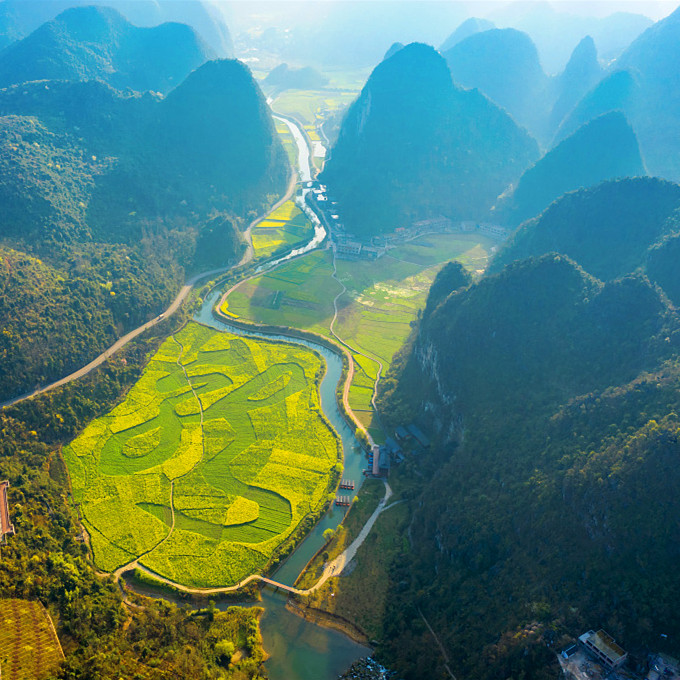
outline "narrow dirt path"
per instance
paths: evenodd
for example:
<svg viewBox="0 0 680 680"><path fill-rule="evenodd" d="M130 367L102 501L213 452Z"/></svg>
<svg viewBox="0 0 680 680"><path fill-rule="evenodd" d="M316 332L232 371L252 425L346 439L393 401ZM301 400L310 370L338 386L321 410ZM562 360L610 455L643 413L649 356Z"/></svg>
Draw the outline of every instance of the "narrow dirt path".
<svg viewBox="0 0 680 680"><path fill-rule="evenodd" d="M419 607L417 610L422 619L435 641L441 652L444 659L444 666L449 675L453 680L457 680L456 677L451 670L449 666L450 660L446 651L440 640L420 609Z"/></svg>
<svg viewBox="0 0 680 680"><path fill-rule="evenodd" d="M374 383L373 392L371 403L374 410L377 414L377 410L375 402L378 386L384 366L379 359L369 356L362 351L353 347L339 336L334 330L334 326L338 318L339 311L338 304L339 299L347 292L347 288L337 275L337 261L335 251L333 253L333 272L331 277L343 288L334 299L333 303L334 307L334 315L329 327L330 332L332 336L353 354L357 354L366 358L378 364L378 369ZM350 368L343 392L343 404L349 413L351 413L353 418L366 433L370 446L374 446L374 440L366 428L359 422L349 404L349 394L354 372L354 360L350 353Z"/></svg>

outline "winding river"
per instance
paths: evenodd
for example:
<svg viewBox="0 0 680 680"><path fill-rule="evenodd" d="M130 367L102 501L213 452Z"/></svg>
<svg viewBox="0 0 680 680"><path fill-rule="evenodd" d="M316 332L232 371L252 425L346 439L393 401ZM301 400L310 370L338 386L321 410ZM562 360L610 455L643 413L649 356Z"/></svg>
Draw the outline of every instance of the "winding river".
<svg viewBox="0 0 680 680"><path fill-rule="evenodd" d="M270 656L266 664L270 680L334 680L356 660L370 653L370 649L355 642L343 634L306 621L285 609L287 594L263 588L261 592L265 613L262 618L261 625L265 649ZM271 333L240 329L215 316L213 310L223 292L219 285L207 295L200 309L193 317L196 321L227 332L295 343L312 349L322 356L326 365L326 372L320 384L321 408L341 439L344 461L343 477L355 480L356 487L353 492L343 491L345 495L355 495L364 479L365 458L351 428L340 411L336 396L336 388L342 374L342 358L327 348L310 341ZM292 586L311 557L324 545L323 532L329 528L336 528L344 517L344 509L333 505L307 536L271 577L281 583ZM298 204L307 214L315 228L315 234L309 242L285 255L256 269L256 274L270 270L284 262L319 247L327 234L314 213L303 202L308 189L304 188ZM274 116L289 127L298 147L298 164L300 180L304 183L311 180L310 155L304 135L293 121L282 117ZM135 585L134 590L156 596L168 597ZM221 606L225 608L233 604L228 602Z"/></svg>
<svg viewBox="0 0 680 680"><path fill-rule="evenodd" d="M284 607L288 596L265 587L262 591L262 604L265 608L261 626L266 651L271 655L266 665L271 680L334 680L357 659L370 653L369 649L356 643L341 633L310 623L290 612ZM213 309L223 293L219 287L211 291L194 317L196 321L230 333L292 342L312 349L322 356L326 364L326 373L320 385L320 400L323 411L341 439L344 459L343 477L355 480L356 488L350 495L356 494L362 482L365 459L353 432L340 411L336 396L336 389L342 373L342 361L340 356L321 345L305 340L255 331L244 331L214 316ZM344 509L332 506L314 528L272 576L276 581L291 586L311 558L324 544L323 533L328 528L336 528L344 517ZM317 248L327 236L325 230L314 213L305 205L304 198L309 189L304 188L298 204L307 214L315 229L314 237L305 245L258 269L257 273L274 268L287 260ZM305 183L311 180L310 154L305 137L294 121L280 116L274 116L287 125L298 147L298 166L300 180Z"/></svg>
<svg viewBox="0 0 680 680"><path fill-rule="evenodd" d="M271 680L333 680L355 660L369 653L367 648L352 641L343 634L309 623L285 609L286 595L265 589L261 593L266 611L261 622L265 648L271 657L266 663ZM223 292L218 288L209 293L194 319L219 330L241 335L246 335L295 343L313 349L324 358L327 369L320 385L320 400L323 411L341 439L344 459L343 477L353 479L357 485L354 492L342 492L347 495L356 494L362 482L365 458L352 430L341 413L336 399L336 387L342 375L342 360L338 355L326 348L311 341L274 334L239 329L215 317L212 310ZM293 584L309 560L324 545L323 532L329 528L337 528L344 516L344 509L333 505L296 549L271 577L287 586Z"/></svg>

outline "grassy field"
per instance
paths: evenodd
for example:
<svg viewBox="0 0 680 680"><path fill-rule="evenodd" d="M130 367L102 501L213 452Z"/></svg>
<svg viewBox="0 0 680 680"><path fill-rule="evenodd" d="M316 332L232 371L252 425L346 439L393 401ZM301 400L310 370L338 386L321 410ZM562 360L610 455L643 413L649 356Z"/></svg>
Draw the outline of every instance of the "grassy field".
<svg viewBox="0 0 680 680"><path fill-rule="evenodd" d="M221 310L247 320L312 330L328 335L328 327L333 315L333 299L341 290L341 286L331 278L333 268L331 254L327 251L315 251L307 255L287 262L272 272L250 280L238 287L228 298Z"/></svg>
<svg viewBox="0 0 680 680"><path fill-rule="evenodd" d="M108 572L141 556L140 562L157 573L179 583L197 586L229 585L263 569L274 552L308 514L319 509L332 491L331 478L340 464L338 440L320 411L316 381L323 369L319 356L298 346L242 338L190 323L181 332L165 341L123 403L107 415L93 422L64 452L75 497L90 535L96 565Z"/></svg>
<svg viewBox="0 0 680 680"><path fill-rule="evenodd" d="M275 120L275 127L286 152L290 163L293 168L297 167L298 155L297 145L287 124L279 120Z"/></svg>
<svg viewBox="0 0 680 680"><path fill-rule="evenodd" d="M293 200L289 200L270 214L268 218L260 222L252 229L251 236L255 257L268 257L279 251L287 250L312 238L314 229L310 221Z"/></svg>
<svg viewBox="0 0 680 680"><path fill-rule="evenodd" d="M0 670L3 680L38 680L52 676L64 657L47 612L40 603L16 599L0 600Z"/></svg>
<svg viewBox="0 0 680 680"><path fill-rule="evenodd" d="M481 272L485 266L493 241L479 234L439 234L427 235L392 250L376 262L337 260L337 275L348 290L339 300L339 314L334 329L341 338L361 354L355 353L355 375L349 393L350 405L364 425L376 436L379 432L372 422L371 399L379 360L386 372L396 351L401 347L411 330L411 323L424 305L431 283L444 262L454 259L460 260L470 271ZM342 288L332 278L332 255L327 251L318 251L292 261L270 273L248 281L230 295L223 310L247 320L270 324L302 328L329 335L329 325L333 316L333 299Z"/></svg>

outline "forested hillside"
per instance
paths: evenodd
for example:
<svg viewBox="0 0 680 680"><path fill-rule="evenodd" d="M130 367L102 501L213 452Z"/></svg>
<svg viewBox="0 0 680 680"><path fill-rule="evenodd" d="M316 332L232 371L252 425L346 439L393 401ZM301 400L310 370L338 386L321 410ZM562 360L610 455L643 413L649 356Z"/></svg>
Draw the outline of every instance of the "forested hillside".
<svg viewBox="0 0 680 680"><path fill-rule="evenodd" d="M568 194L553 203L544 213L522 225L503 246L491 262L490 271L497 272L504 266L520 259L552 252L563 253L574 259L589 273L604 280L610 280L624 275L644 266L648 249L668 234L677 231L678 225L674 213L680 206L680 186L657 178L635 178L603 183L595 187Z"/></svg>
<svg viewBox="0 0 680 680"><path fill-rule="evenodd" d="M414 220L441 215L456 219L481 218L491 206L497 195L521 174L538 155L536 142L504 112L477 91L466 91L455 86L445 61L432 47L414 43L399 50L376 68L344 119L339 137L321 177L340 204L344 223L348 229L361 238L407 226Z"/></svg>
<svg viewBox="0 0 680 680"><path fill-rule="evenodd" d="M437 294L440 304L429 305L400 369L391 378L380 405L383 416L395 423L413 418L436 439L431 453L421 455L416 463L426 480L414 505L409 534L412 547L392 567L391 605L386 618L385 650L403 678L447 677L435 654L423 655L421 646L430 643L417 611L418 606L442 639L456 675L483 679L503 677L554 678L558 671L553 652L583 630L603 626L633 653L646 646L658 649L661 631L677 640L680 618L672 604L680 594L676 574L680 535L674 518L680 510L677 497L680 426L676 413L680 403L680 322L677 313L643 275L629 276L606 284L591 277L565 256L552 254L517 262L467 288Z"/></svg>
<svg viewBox="0 0 680 680"><path fill-rule="evenodd" d="M68 9L54 19L37 28L34 32L0 52L0 87L34 80L83 80L100 79L119 89L150 90L165 92L179 84L192 71L215 55L190 27L180 23L167 23L151 28L135 27L113 8L88 6Z"/></svg>
<svg viewBox="0 0 680 680"><path fill-rule="evenodd" d="M6 321L0 394L4 399L60 376L88 362L121 333L158 314L176 293L185 272L235 263L242 250L238 229L284 191L290 169L263 97L247 68L236 61L225 60L207 63L167 96L122 94L99 82L28 83L0 91L0 198L4 207L0 219L0 241L12 250L2 270L7 279ZM59 351L69 345L72 352Z"/></svg>
<svg viewBox="0 0 680 680"><path fill-rule="evenodd" d="M569 191L593 186L607 179L645 175L645 171L635 134L621 112L611 112L589 122L545 155L523 174L514 190L505 194L495 206L494 214L500 221L515 226L526 220L539 214L553 201Z"/></svg>

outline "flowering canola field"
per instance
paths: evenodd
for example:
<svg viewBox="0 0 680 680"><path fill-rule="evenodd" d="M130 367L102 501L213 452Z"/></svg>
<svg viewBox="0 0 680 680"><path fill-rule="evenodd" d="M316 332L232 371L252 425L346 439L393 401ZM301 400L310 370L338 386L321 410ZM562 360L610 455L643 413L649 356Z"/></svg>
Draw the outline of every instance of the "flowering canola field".
<svg viewBox="0 0 680 680"><path fill-rule="evenodd" d="M89 425L64 451L74 494L90 537L96 565L107 572L135 560L162 576L189 586L228 586L261 569L306 516L322 507L332 489L341 465L338 439L320 410L317 383L324 369L320 356L296 345L239 337L192 323L164 342L122 404Z"/></svg>

